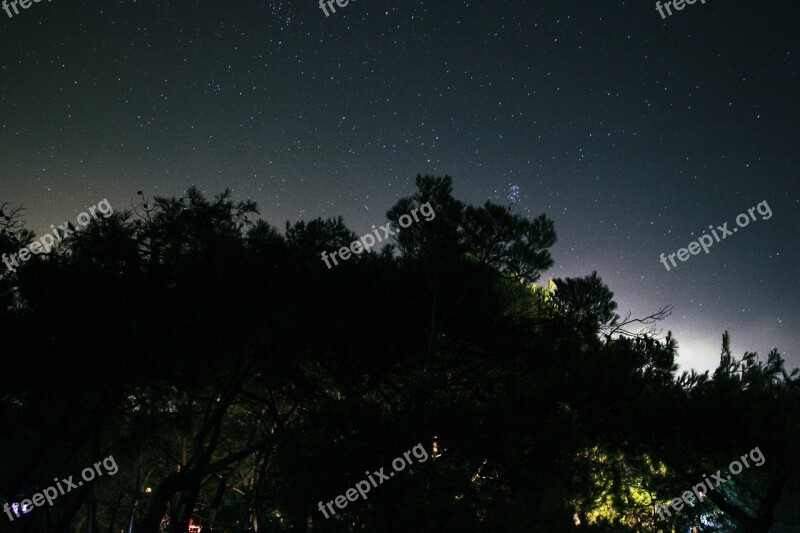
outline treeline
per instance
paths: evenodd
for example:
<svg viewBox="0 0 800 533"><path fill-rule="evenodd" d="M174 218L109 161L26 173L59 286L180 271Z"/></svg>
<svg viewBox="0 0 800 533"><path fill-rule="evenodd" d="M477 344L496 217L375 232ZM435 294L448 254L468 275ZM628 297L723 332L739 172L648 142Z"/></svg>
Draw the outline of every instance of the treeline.
<svg viewBox="0 0 800 533"><path fill-rule="evenodd" d="M0 332L3 368L0 374L0 496L12 504L112 454L120 469L12 521L0 512L0 531L186 532L190 520L208 532L305 530L336 531L688 531L771 531L780 505L797 493L800 398L797 373L787 373L780 354L733 356L725 333L719 367L712 373L677 373L675 338L640 331L670 313L667 307L639 320L618 315L612 292L594 272L580 278L543 281L556 235L553 222L543 215L530 221L495 203L469 207L453 197L451 178L417 177L418 191L387 211L391 221L429 201L437 217L402 230L391 246L359 255L328 270L320 253L345 247L358 238L339 218L287 224L282 232L259 219L255 203L234 201L227 192L208 200L194 188L181 198L140 199L133 210L98 219L47 255L37 256L0 280ZM432 459L407 469L327 520L317 508L421 441ZM663 519L655 510L757 446L767 460L762 466L748 468L704 499ZM4 208L0 252L15 252L34 237L21 226L20 212Z"/></svg>

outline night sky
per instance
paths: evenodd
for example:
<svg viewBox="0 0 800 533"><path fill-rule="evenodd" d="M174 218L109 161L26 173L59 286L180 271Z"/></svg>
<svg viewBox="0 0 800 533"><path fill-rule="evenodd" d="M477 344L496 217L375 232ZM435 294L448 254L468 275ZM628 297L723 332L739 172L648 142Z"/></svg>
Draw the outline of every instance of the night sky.
<svg viewBox="0 0 800 533"><path fill-rule="evenodd" d="M596 269L615 293L620 309L642 315L672 303L675 312L663 325L678 337L682 368L716 367L722 330L730 330L735 354L778 347L792 367L800 365L800 300L799 73L797 8L788 3L700 0L662 21L653 2L514 2L499 0L482 2L354 0L327 18L315 0L211 2L88 2L77 0L44 0L10 18L0 10L0 201L25 205L28 227L40 233L107 197L116 211L129 206L139 189L147 195L178 195L193 184L210 196L230 186L236 199L256 199L266 220L282 228L284 221L341 215L359 235L385 220L385 212L401 197L413 194L415 174L452 175L457 198L474 204L515 201L515 211L532 217L544 212L555 221L559 241L552 251L556 263L543 277L583 276ZM668 272L658 258L685 247L711 225L722 225L766 199L773 218L758 221Z"/></svg>

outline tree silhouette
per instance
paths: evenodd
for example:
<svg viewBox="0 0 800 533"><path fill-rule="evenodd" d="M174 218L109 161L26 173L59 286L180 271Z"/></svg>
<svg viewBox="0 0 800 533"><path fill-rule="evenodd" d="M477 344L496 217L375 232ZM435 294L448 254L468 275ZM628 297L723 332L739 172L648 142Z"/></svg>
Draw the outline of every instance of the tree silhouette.
<svg viewBox="0 0 800 533"><path fill-rule="evenodd" d="M254 202L236 202L228 191L208 200L194 187L180 198L138 197L130 209L94 221L46 255L38 255L4 278L0 326L8 365L0 377L0 449L8 459L0 467L0 497L17 503L113 453L120 470L59 496L52 507L39 508L2 526L10 531L187 531L190 520L214 532L305 530L456 531L668 531L682 529L767 532L788 514L780 505L797 491L798 375L786 371L780 354L734 356L726 331L719 368L713 373L678 372L678 343L669 332L663 339L651 327L670 312L668 306L644 318L619 317L613 293L597 273L535 285L553 263L554 225L545 215L529 220L491 202L475 208L454 198L450 177L417 176L417 192L391 206L386 216L396 229L401 217L429 203L436 216L404 227L392 242L328 268L320 257L357 239L340 217L288 223L282 233L262 219ZM762 466L748 468L699 503L662 519L654 510L758 445L767 460ZM431 458L408 468L327 519L317 509L381 467L391 472L391 461L420 442ZM0 244L12 253L34 236L21 225L20 210L10 214Z"/></svg>

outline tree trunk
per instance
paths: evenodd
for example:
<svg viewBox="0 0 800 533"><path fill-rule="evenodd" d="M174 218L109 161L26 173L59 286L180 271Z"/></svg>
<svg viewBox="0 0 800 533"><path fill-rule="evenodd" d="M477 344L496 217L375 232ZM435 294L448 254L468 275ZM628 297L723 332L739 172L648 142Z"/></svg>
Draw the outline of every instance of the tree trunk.
<svg viewBox="0 0 800 533"><path fill-rule="evenodd" d="M69 502L65 507L63 513L55 526L54 531L70 531L70 527L76 515L82 506L88 495L91 489L91 485L86 484L79 488L76 495Z"/></svg>
<svg viewBox="0 0 800 533"><path fill-rule="evenodd" d="M224 498L224 496L228 489L228 484L230 480L241 468L245 461L243 458L228 472L220 477L218 486L214 496L210 503L207 523L209 531L213 532L215 525L215 519Z"/></svg>
<svg viewBox="0 0 800 533"><path fill-rule="evenodd" d="M191 489L182 493L177 507L176 518L172 523L172 529L173 533L185 533L188 531L189 523L192 518L195 505L198 498L200 488L200 484L196 483Z"/></svg>
<svg viewBox="0 0 800 533"><path fill-rule="evenodd" d="M108 533L115 533L116 529L115 528L115 524L120 506L121 506L121 501L124 493L124 489L122 486L119 491L119 495L113 508L110 519Z"/></svg>
<svg viewBox="0 0 800 533"><path fill-rule="evenodd" d="M185 473L173 473L158 485L155 490L150 504L146 512L139 525L135 530L136 533L154 533L158 531L162 519L166 511L169 500L177 491L188 488L188 475Z"/></svg>
<svg viewBox="0 0 800 533"><path fill-rule="evenodd" d="M727 501L727 499L720 493L716 491L711 492L706 496L724 512L729 515L742 525L743 529L746 533L768 533L772 527L774 522L774 511L788 478L785 474L782 474L771 480L766 496L762 499L759 508L757 517L753 518L743 510Z"/></svg>
<svg viewBox="0 0 800 533"><path fill-rule="evenodd" d="M789 477L785 474L780 474L777 478L773 479L769 487L766 495L760 504L757 517L752 528L747 530L750 533L768 533L774 525L774 510L780 499L780 496Z"/></svg>

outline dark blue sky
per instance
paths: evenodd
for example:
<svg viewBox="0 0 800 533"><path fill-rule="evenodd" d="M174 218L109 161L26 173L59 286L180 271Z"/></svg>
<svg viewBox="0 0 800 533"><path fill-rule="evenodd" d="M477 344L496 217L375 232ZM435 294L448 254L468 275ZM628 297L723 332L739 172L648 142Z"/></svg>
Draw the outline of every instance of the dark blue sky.
<svg viewBox="0 0 800 533"><path fill-rule="evenodd" d="M706 369L717 364L722 330L731 330L735 353L778 347L794 366L800 365L800 288L798 150L799 41L795 8L725 0L698 2L662 21L652 2L481 2L356 0L327 19L314 0L214 2L89 2L57 0L35 4L11 19L0 11L0 200L26 205L29 227L41 232L107 197L115 209L126 207L139 189L151 195L176 195L193 183L211 195L230 186L237 198L254 198L270 223L341 214L358 234L385 220L385 212L398 198L412 193L416 173L454 176L456 197L469 202L507 201L512 186L519 186L518 211L533 216L543 212L555 220L559 241L553 250L555 265L544 277L579 276L597 270L615 293L621 309L643 315L671 303L675 314L663 325L679 338L682 365ZM758 221L667 273L658 257L686 246L711 225L722 225L766 199L773 218Z"/></svg>

